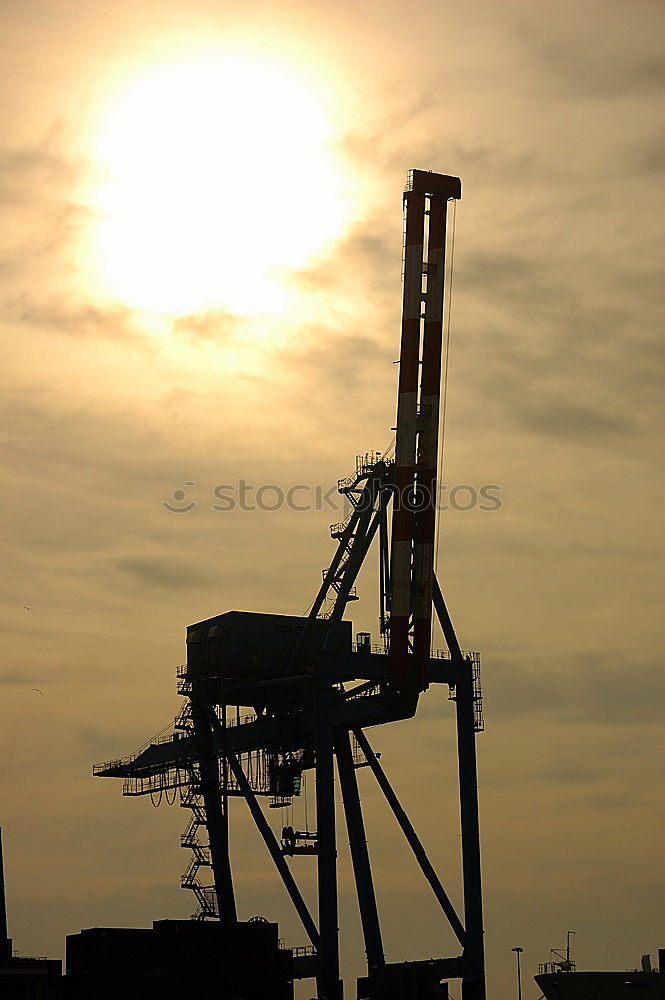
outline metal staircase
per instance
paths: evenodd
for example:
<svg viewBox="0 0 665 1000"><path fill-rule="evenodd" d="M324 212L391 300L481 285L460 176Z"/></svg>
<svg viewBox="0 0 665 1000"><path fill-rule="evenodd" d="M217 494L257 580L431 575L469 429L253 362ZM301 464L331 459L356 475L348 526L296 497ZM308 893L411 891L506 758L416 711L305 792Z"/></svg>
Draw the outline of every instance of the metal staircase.
<svg viewBox="0 0 665 1000"><path fill-rule="evenodd" d="M336 604L336 598L342 590L349 561L352 555L360 523L359 514L373 512L377 500L368 487L368 481L374 474L379 462L386 464L380 453L372 452L356 457L355 473L348 477L338 481L338 492L350 502L352 509L346 520L329 525L331 537L339 542L334 572L328 567L322 571L323 580L336 595L325 603L318 617L329 618ZM345 597L346 603L358 600L356 586L351 586Z"/></svg>
<svg viewBox="0 0 665 1000"><path fill-rule="evenodd" d="M181 838L181 846L192 851L193 855L187 868L181 878L181 886L192 890L198 902L198 910L191 916L197 920L218 917L217 903L214 884L210 885L203 884L199 877L199 871L203 868L211 869L210 846L199 839L199 832L202 827L205 832L205 810L202 799L197 790L197 786L193 783L182 792L181 807L191 809L192 815L189 823Z"/></svg>

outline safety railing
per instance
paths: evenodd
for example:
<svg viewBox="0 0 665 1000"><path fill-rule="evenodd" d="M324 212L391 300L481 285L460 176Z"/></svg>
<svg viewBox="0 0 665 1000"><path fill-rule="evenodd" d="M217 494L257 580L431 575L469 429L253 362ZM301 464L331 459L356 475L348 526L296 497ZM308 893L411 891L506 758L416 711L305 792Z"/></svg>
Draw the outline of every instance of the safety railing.
<svg viewBox="0 0 665 1000"><path fill-rule="evenodd" d="M338 522L330 525L330 534L333 539L340 538L343 534L347 528L350 522L350 517L342 522Z"/></svg>
<svg viewBox="0 0 665 1000"><path fill-rule="evenodd" d="M352 651L358 653L368 653L384 655L389 651L386 646L382 644L374 644L354 642L352 645Z"/></svg>
<svg viewBox="0 0 665 1000"><path fill-rule="evenodd" d="M354 475L338 480L338 491L341 492L355 486L359 479L371 474L379 461L383 461L382 454L378 452L371 452L356 457L356 466Z"/></svg>
<svg viewBox="0 0 665 1000"><path fill-rule="evenodd" d="M231 717L227 718L226 723L226 728L253 723L257 721L258 717L256 713L253 713L248 715Z"/></svg>
<svg viewBox="0 0 665 1000"><path fill-rule="evenodd" d="M562 960L543 963L539 963L539 975L566 972L575 972L576 968L575 962L571 960Z"/></svg>
<svg viewBox="0 0 665 1000"><path fill-rule="evenodd" d="M346 692L346 701L355 700L362 697L370 697L381 693L381 685L377 683L371 687L367 687L363 684L359 688L350 690Z"/></svg>
<svg viewBox="0 0 665 1000"><path fill-rule="evenodd" d="M387 644L370 644L354 642L352 645L352 651L360 653L369 653L382 655L386 655L390 652ZM430 658L451 660L452 656L449 650L431 648L430 651ZM479 652L462 650L462 654L465 659L471 659L474 664L479 663L480 659Z"/></svg>

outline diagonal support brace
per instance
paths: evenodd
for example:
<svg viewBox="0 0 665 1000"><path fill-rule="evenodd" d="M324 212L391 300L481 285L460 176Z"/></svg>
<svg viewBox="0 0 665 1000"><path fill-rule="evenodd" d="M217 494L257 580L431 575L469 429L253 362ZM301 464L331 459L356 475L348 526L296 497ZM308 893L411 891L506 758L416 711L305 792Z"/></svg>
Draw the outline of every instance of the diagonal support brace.
<svg viewBox="0 0 665 1000"><path fill-rule="evenodd" d="M384 965L385 961L378 913L358 787L348 732L344 729L339 731L335 739L336 756L355 878L369 973L376 967Z"/></svg>
<svg viewBox="0 0 665 1000"><path fill-rule="evenodd" d="M420 841L406 813L400 803L366 737L361 729L353 729L354 735L363 752L386 799L415 856L424 875L430 885L460 944L464 947L466 939L466 932Z"/></svg>
<svg viewBox="0 0 665 1000"><path fill-rule="evenodd" d="M447 645L453 662L458 663L463 660L463 655L449 614L442 593L437 577L433 575L433 603Z"/></svg>
<svg viewBox="0 0 665 1000"><path fill-rule="evenodd" d="M233 774L247 803L256 825L263 838L306 932L313 946L317 949L319 941L319 933L299 889L283 856L273 832L265 817L256 797L250 786L238 759L230 748L222 743L223 751ZM222 741L222 725L211 707L210 713L212 727Z"/></svg>

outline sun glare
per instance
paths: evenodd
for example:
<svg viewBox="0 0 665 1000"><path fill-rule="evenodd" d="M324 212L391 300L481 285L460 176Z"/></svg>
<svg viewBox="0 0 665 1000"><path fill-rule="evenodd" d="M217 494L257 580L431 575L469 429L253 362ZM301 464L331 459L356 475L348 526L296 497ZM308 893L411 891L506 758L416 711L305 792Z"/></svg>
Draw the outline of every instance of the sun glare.
<svg viewBox="0 0 665 1000"><path fill-rule="evenodd" d="M294 74L265 60L221 53L156 67L125 88L105 115L93 146L99 176L93 197L93 245L88 251L88 266L100 294L136 309L176 315L219 308L249 316L276 311L284 304L289 275L341 233L350 216L343 171L335 154L333 130L322 98Z"/></svg>

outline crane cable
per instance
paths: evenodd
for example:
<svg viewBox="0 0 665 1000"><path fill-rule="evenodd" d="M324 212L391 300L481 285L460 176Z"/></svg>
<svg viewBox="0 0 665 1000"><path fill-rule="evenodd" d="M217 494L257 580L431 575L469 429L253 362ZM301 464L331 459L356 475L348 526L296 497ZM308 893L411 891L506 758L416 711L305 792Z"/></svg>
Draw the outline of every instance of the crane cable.
<svg viewBox="0 0 665 1000"><path fill-rule="evenodd" d="M455 240L456 228L457 200L453 200L453 217L451 231L450 264L449 268L447 312L444 332L445 342L441 431L439 447L439 481L437 485L438 491L443 479L445 430L446 426L448 379L451 330L451 314L452 304ZM440 525L441 505L437 496L436 509L437 507L436 522L435 553L434 567L436 573L438 566L438 551L440 536Z"/></svg>

